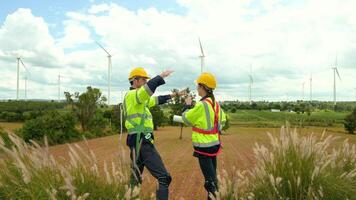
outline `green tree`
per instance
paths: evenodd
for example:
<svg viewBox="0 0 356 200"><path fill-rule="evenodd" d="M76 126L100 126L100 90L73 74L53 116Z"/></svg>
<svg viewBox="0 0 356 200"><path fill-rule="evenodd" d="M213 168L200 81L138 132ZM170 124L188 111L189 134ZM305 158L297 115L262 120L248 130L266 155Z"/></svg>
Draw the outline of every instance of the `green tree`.
<svg viewBox="0 0 356 200"><path fill-rule="evenodd" d="M64 92L64 94L66 99L67 105L68 103L71 107L72 111L74 110L74 99L72 98L79 96L79 93L77 92L73 94L71 94L68 92Z"/></svg>
<svg viewBox="0 0 356 200"><path fill-rule="evenodd" d="M182 139L182 135L183 129L184 124L181 123L179 124L175 122L173 122L173 116L176 115L180 115L183 113L183 109L185 104L185 97L181 96L177 96L172 99L172 103L170 105L170 110L171 108L169 119L169 124L172 125L179 125L181 128L180 133L180 137L178 138ZM178 89L174 89L173 88L172 93L178 93L179 91ZM187 95L190 95L190 89L188 88L186 89Z"/></svg>
<svg viewBox="0 0 356 200"><path fill-rule="evenodd" d="M103 131L108 124L108 119L104 117L104 113L102 110L98 109L94 112L96 113L89 119L87 126L88 130L91 132L90 136L96 136L94 137L101 136L106 134L108 133L103 132Z"/></svg>
<svg viewBox="0 0 356 200"><path fill-rule="evenodd" d="M346 131L351 134L354 134L354 132L356 128L356 107L351 114L347 115L344 122L344 126Z"/></svg>
<svg viewBox="0 0 356 200"><path fill-rule="evenodd" d="M90 121L95 118L97 113L97 108L102 105L103 105L106 100L106 98L104 97L99 89L88 86L87 91L81 94L77 93L73 95L69 93L65 92L66 96L67 102L74 105L74 111L76 114L80 122L83 131L92 130L95 128L92 124L98 124Z"/></svg>
<svg viewBox="0 0 356 200"><path fill-rule="evenodd" d="M154 130L157 130L159 126L160 127L163 126L166 122L167 120L165 116L163 111L160 106L156 105L158 106L155 106L151 108L150 109L150 113L151 111L154 126Z"/></svg>

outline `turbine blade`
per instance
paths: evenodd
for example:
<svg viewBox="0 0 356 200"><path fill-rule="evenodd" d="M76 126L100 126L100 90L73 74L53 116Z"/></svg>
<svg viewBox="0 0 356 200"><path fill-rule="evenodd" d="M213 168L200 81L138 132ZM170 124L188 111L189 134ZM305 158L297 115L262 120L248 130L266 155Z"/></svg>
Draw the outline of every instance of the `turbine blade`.
<svg viewBox="0 0 356 200"><path fill-rule="evenodd" d="M112 56L111 55L101 44L96 41L95 41L99 47L103 49L108 55L108 56Z"/></svg>
<svg viewBox="0 0 356 200"><path fill-rule="evenodd" d="M27 69L21 58L19 59L23 67L27 70Z"/></svg>
<svg viewBox="0 0 356 200"><path fill-rule="evenodd" d="M23 67L25 68L26 72L30 74L29 70L27 68L23 62L21 58L19 58L20 61Z"/></svg>
<svg viewBox="0 0 356 200"><path fill-rule="evenodd" d="M335 68L335 69L340 80L341 80L341 77L340 76L337 68Z"/></svg>
<svg viewBox="0 0 356 200"><path fill-rule="evenodd" d="M199 42L202 56L204 57L205 55L204 54L203 49L200 38L199 37Z"/></svg>

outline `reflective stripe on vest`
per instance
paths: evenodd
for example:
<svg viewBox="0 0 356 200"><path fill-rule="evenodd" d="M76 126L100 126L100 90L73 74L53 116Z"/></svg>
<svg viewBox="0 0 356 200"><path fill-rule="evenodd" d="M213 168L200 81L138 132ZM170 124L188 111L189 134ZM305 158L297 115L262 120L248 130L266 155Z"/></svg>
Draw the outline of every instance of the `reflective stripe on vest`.
<svg viewBox="0 0 356 200"><path fill-rule="evenodd" d="M185 115L188 110L186 110L182 115L182 119L185 124L189 126L193 126L189 121L189 119L188 121Z"/></svg>
<svg viewBox="0 0 356 200"><path fill-rule="evenodd" d="M154 129L150 128L145 127L143 130L143 132L137 131L137 129L135 128L129 129L127 130L129 135L131 135L139 133L145 133L143 134L147 133L151 133L154 131L152 130Z"/></svg>
<svg viewBox="0 0 356 200"><path fill-rule="evenodd" d="M133 114L126 116L126 120L127 119L139 118L140 116L140 118L145 116L146 118L147 119L152 119L152 116L148 115L146 117L144 114L136 113L137 114Z"/></svg>
<svg viewBox="0 0 356 200"><path fill-rule="evenodd" d="M215 142L205 143L201 143L193 142L193 146L196 147L210 147L215 146L220 144L220 141L213 141Z"/></svg>

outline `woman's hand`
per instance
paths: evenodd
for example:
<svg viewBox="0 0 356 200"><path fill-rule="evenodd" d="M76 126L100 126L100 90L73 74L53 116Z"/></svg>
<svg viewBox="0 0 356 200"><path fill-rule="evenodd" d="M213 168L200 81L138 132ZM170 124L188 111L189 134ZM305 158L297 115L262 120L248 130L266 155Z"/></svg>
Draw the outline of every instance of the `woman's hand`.
<svg viewBox="0 0 356 200"><path fill-rule="evenodd" d="M175 92L170 95L172 99L173 98L179 96L186 96L187 94L187 89L185 89L178 92Z"/></svg>
<svg viewBox="0 0 356 200"><path fill-rule="evenodd" d="M180 91L176 94L179 96L185 96L189 93L187 93L187 89L185 89Z"/></svg>
<svg viewBox="0 0 356 200"><path fill-rule="evenodd" d="M189 96L185 98L185 104L188 105L192 105L192 98L193 97Z"/></svg>

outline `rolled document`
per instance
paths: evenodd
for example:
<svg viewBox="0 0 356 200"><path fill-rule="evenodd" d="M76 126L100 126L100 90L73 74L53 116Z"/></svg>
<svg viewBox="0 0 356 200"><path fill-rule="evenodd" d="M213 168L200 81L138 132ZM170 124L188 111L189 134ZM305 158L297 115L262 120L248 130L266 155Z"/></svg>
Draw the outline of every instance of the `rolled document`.
<svg viewBox="0 0 356 200"><path fill-rule="evenodd" d="M180 123L184 123L182 117L183 116L174 115L173 117L173 121L176 122Z"/></svg>

